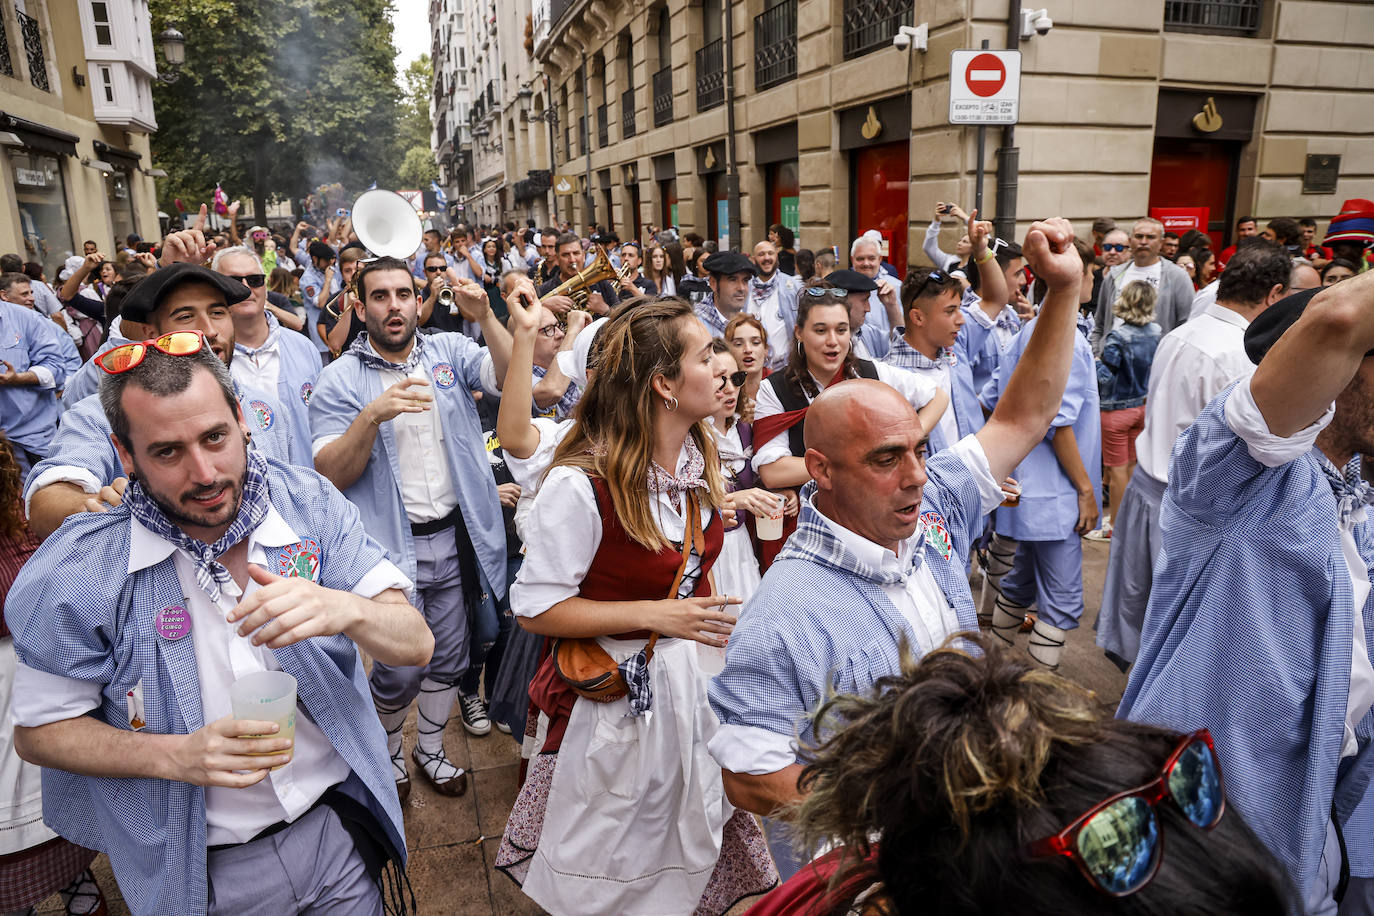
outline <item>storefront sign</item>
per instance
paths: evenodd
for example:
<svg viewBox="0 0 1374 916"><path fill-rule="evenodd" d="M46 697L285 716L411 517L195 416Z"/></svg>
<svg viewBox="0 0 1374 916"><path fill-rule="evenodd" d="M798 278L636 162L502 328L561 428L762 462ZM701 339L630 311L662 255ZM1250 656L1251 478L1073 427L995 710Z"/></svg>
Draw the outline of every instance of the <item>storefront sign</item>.
<svg viewBox="0 0 1374 916"><path fill-rule="evenodd" d="M780 198L780 222L792 231L797 240L796 244L800 246L800 223L799 196L788 196Z"/></svg>
<svg viewBox="0 0 1374 916"><path fill-rule="evenodd" d="M576 178L565 175L554 175L552 181L553 189L557 195L569 195L575 193L576 189Z"/></svg>
<svg viewBox="0 0 1374 916"><path fill-rule="evenodd" d="M729 204L728 199L716 200L718 236L717 243L720 251L726 251L730 249L729 232Z"/></svg>
<svg viewBox="0 0 1374 916"><path fill-rule="evenodd" d="M1171 231L1181 237L1192 228L1206 233L1208 227L1209 207L1163 207L1149 209L1149 215L1163 224L1165 231Z"/></svg>
<svg viewBox="0 0 1374 916"><path fill-rule="evenodd" d="M16 185L45 188L52 186L51 178L45 170L20 168L15 167L14 171Z"/></svg>

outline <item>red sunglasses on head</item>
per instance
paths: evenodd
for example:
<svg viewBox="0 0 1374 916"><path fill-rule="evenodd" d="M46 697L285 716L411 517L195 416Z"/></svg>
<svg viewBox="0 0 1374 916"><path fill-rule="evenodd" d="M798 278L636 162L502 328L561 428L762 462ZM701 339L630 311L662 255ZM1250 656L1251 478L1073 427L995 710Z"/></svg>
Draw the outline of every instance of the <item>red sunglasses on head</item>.
<svg viewBox="0 0 1374 916"><path fill-rule="evenodd" d="M185 330L172 332L140 342L133 342L113 348L94 358L95 364L107 374L116 375L133 369L144 361L150 347L172 356L193 355L204 347L204 336L201 331Z"/></svg>

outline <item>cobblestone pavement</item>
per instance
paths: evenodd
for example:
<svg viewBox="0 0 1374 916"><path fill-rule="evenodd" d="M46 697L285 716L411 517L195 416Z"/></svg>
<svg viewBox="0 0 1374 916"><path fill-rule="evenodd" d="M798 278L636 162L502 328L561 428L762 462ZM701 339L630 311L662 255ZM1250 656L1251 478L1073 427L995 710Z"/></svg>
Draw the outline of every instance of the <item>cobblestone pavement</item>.
<svg viewBox="0 0 1374 916"><path fill-rule="evenodd" d="M518 788L518 750L513 739L496 731L479 739L467 735L456 715L447 729L446 744L451 758L472 772L469 790L459 799L444 798L433 792L423 778L412 773L413 787L405 814L410 861L409 872L421 916L522 916L541 913L509 878L492 867L506 818ZM1091 622L1097 617L1108 550L1107 544L1084 541L1085 626L1071 632L1060 672L1097 692L1104 702L1115 704L1124 688L1125 678L1094 644ZM107 896L111 916L123 916L128 913L103 855L96 862L97 876ZM38 911L45 916L63 913L59 898L53 897ZM407 727L406 748L413 746L414 715ZM747 910L747 902L732 910L732 916ZM1018 644L1023 650L1027 637L1022 635ZM977 598L978 582L975 576L974 591Z"/></svg>

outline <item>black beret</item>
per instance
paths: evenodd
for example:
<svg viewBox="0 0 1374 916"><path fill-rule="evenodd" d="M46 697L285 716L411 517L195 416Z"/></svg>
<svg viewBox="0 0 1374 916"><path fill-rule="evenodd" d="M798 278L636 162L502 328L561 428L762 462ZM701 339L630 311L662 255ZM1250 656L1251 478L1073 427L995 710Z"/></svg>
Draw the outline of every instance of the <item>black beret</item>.
<svg viewBox="0 0 1374 916"><path fill-rule="evenodd" d="M248 298L252 293L244 283L224 276L202 266L186 263L177 263L167 267L161 268L139 281L131 288L121 304L120 313L123 319L145 323L161 303L173 290L187 283L194 282L211 286L223 295L227 304L232 305Z"/></svg>
<svg viewBox="0 0 1374 916"><path fill-rule="evenodd" d="M731 251L715 252L705 259L704 266L709 273L720 275L732 275L744 272L757 276L758 270L751 260L741 253Z"/></svg>
<svg viewBox="0 0 1374 916"><path fill-rule="evenodd" d="M1244 344L1247 355L1252 362L1258 364L1289 327L1297 321L1313 297L1322 291L1322 286L1301 291L1283 298L1260 314L1247 328L1244 335Z"/></svg>
<svg viewBox="0 0 1374 916"><path fill-rule="evenodd" d="M877 284L873 278L854 270L848 269L837 269L827 274L823 279L833 287L846 290L852 293L863 292L871 292L878 289Z"/></svg>

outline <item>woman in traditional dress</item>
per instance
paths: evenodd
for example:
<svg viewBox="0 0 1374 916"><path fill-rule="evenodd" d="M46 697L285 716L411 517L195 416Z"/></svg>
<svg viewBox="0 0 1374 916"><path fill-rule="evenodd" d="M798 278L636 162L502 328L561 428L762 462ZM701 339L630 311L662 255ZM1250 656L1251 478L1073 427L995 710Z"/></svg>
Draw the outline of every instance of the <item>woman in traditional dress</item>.
<svg viewBox="0 0 1374 916"><path fill-rule="evenodd" d="M741 369L746 372L746 379L741 393L751 409L756 402L761 381L772 373L767 367L769 342L767 333L760 319L743 311L728 322L723 333L723 339L730 349Z"/></svg>
<svg viewBox="0 0 1374 916"><path fill-rule="evenodd" d="M719 726L708 705L695 645L725 646L738 597L710 595L709 572L721 548L724 490L714 438L706 421L719 409L722 377L709 336L684 300L662 299L625 308L605 325L594 378L584 395L573 431L562 441L531 511L532 538L511 599L521 626L554 640L587 640L582 646L607 653L629 693L607 703L578 695L559 675L550 654L531 685L531 701L547 720L547 738L513 808L497 861L537 904L554 915L591 913L722 914L741 898L771 886L777 877L754 819L730 806L706 744Z"/></svg>

